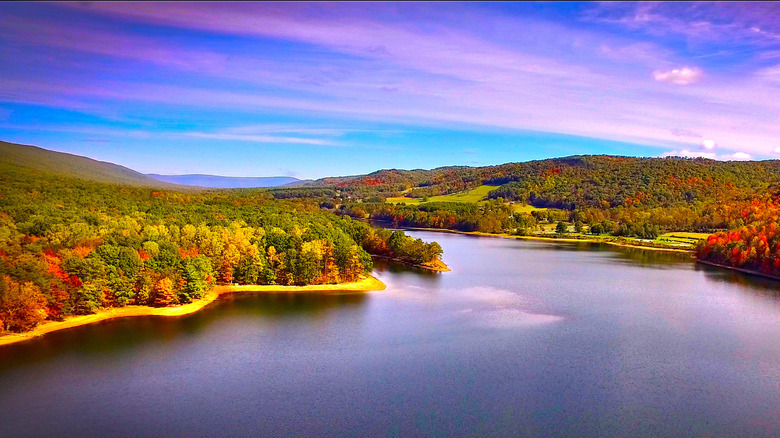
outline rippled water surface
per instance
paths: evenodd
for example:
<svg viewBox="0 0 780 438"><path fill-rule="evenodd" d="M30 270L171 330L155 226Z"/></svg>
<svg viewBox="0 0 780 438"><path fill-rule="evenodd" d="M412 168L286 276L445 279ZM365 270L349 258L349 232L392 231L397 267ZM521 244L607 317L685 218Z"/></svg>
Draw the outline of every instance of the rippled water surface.
<svg viewBox="0 0 780 438"><path fill-rule="evenodd" d="M127 318L56 333L25 344L0 347L0 436L322 436L780 436L780 291L774 283L695 265L686 256L577 244L562 244L416 232L414 236L441 242L451 273L435 274L395 265L379 264L375 274L389 286L386 291L367 294L289 295L234 295L220 300L197 314L177 319Z"/></svg>

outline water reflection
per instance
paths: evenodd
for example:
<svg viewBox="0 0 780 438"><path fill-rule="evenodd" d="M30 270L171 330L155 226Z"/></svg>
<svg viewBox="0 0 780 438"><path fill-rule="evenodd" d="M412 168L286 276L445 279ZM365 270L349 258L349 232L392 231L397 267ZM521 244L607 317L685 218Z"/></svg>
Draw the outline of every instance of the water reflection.
<svg viewBox="0 0 780 438"><path fill-rule="evenodd" d="M776 341L780 326L779 286L771 281L694 264L687 255L582 243L544 242L412 232L413 237L439 241L452 272L437 273L377 260L376 275L389 286L386 291L368 294L239 294L225 297L198 313L182 318L130 318L53 334L29 343L0 348L0 436L115 436L117 429L134 436L187 435L208 436L518 436L780 436L780 345Z"/></svg>
<svg viewBox="0 0 780 438"><path fill-rule="evenodd" d="M365 304L367 297L365 293L350 293L330 292L326 293L265 293L261 294L239 293L224 295L197 313L180 317L130 317L107 321L52 333L23 343L0 346L0 373L6 370L43 361L66 353L86 357L94 357L122 353L153 344L177 343L187 338L195 338L208 331L213 324L226 319L247 318L278 320L286 318L313 317L321 316L338 309L358 309Z"/></svg>
<svg viewBox="0 0 780 438"><path fill-rule="evenodd" d="M393 274L411 273L427 280L432 280L431 285L435 284L442 274L441 272L433 271L428 269L417 267L407 264L394 262L384 259L375 258L373 260L374 270L378 272L385 272Z"/></svg>
<svg viewBox="0 0 780 438"><path fill-rule="evenodd" d="M704 274L707 279L714 282L732 284L742 286L744 290L750 293L755 293L766 296L780 299L780 282L767 278L755 275L751 275L739 272L697 263L695 263L695 270Z"/></svg>

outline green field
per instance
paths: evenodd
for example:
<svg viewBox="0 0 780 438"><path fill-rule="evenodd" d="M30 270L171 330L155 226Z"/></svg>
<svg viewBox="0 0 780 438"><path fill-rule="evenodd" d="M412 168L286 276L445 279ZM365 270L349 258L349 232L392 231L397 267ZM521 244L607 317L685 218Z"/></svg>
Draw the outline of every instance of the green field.
<svg viewBox="0 0 780 438"><path fill-rule="evenodd" d="M711 233L682 232L670 232L660 235L656 240L656 242L663 243L672 243L681 244L694 245L700 240L706 239Z"/></svg>
<svg viewBox="0 0 780 438"><path fill-rule="evenodd" d="M678 238L687 239L700 240L708 238L712 233L683 232L670 232L659 236L659 238Z"/></svg>
<svg viewBox="0 0 780 438"><path fill-rule="evenodd" d="M395 204L399 203L407 205L417 205L421 203L421 198L410 198L401 196L399 197L394 197L386 198L384 202Z"/></svg>
<svg viewBox="0 0 780 438"><path fill-rule="evenodd" d="M530 213L534 211L540 211L547 210L547 208L538 208L531 205L523 204L511 204L512 210L515 213Z"/></svg>
<svg viewBox="0 0 780 438"><path fill-rule="evenodd" d="M489 192L499 187L497 186L482 185L471 190L447 195L434 196L428 197L427 202L449 202L472 203L476 203L485 200ZM386 198L386 203L402 203L408 205L416 205L422 203L422 198L393 197L391 198Z"/></svg>

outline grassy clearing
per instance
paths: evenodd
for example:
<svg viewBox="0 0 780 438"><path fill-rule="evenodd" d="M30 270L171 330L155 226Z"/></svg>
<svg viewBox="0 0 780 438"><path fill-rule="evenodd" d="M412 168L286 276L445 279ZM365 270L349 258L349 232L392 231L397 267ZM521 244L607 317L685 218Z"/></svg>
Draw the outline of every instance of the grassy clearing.
<svg viewBox="0 0 780 438"><path fill-rule="evenodd" d="M531 205L521 204L511 204L512 211L515 213L529 213L535 211L543 211L548 209L546 208L538 208Z"/></svg>
<svg viewBox="0 0 780 438"><path fill-rule="evenodd" d="M395 204L399 203L407 205L417 205L422 202L421 198L410 198L401 196L399 197L394 197L386 198L384 202Z"/></svg>
<svg viewBox="0 0 780 438"><path fill-rule="evenodd" d="M656 240L656 242L661 243L672 244L695 245L700 240L706 239L711 234L709 233L683 232L671 232L660 235Z"/></svg>
<svg viewBox="0 0 780 438"><path fill-rule="evenodd" d="M664 237L671 238L679 238L700 240L708 238L712 233L685 232L669 232L671 233L666 233L658 237L660 238Z"/></svg>
<svg viewBox="0 0 780 438"><path fill-rule="evenodd" d="M494 186L482 185L469 191L440 196L434 196L429 198L429 202L451 202L474 203L485 200L489 192L498 188L500 186Z"/></svg>
<svg viewBox="0 0 780 438"><path fill-rule="evenodd" d="M472 203L477 203L485 200L489 192L499 187L497 186L482 185L471 190L447 195L435 196L428 197L427 202L449 202ZM408 205L417 205L423 202L421 198L393 197L385 199L387 203L402 203Z"/></svg>

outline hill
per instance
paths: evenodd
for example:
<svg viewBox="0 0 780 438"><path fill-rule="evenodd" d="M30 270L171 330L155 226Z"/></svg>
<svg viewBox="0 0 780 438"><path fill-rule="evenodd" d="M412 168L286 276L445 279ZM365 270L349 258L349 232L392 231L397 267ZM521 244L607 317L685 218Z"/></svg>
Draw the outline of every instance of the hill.
<svg viewBox="0 0 780 438"><path fill-rule="evenodd" d="M330 187L350 194L350 198L367 199L406 197L417 198L439 196L468 191L480 186L500 186L489 193L487 197L523 202L539 207L550 207L571 210L582 208L608 208L622 206L669 207L707 201L727 201L763 192L772 185L780 183L780 161L723 162L699 158L646 158L603 156L574 156L482 167L451 166L428 170L382 170L365 175L320 179L311 184L321 188Z"/></svg>
<svg viewBox="0 0 780 438"><path fill-rule="evenodd" d="M0 141L0 166L10 166L24 168L34 172L81 179L98 182L143 187L156 187L185 189L185 187L159 181L128 168L115 164L96 160L72 154L53 151L34 146L18 144Z"/></svg>
<svg viewBox="0 0 780 438"><path fill-rule="evenodd" d="M292 177L285 176L267 177L232 177L215 175L195 174L173 175L148 174L145 175L156 180L168 183L191 186L195 186L211 188L254 188L275 187L289 185L298 183L302 180Z"/></svg>
<svg viewBox="0 0 780 438"><path fill-rule="evenodd" d="M206 190L184 192L153 187L134 187L146 181L131 170L80 157L6 143L0 151L0 336L7 332L27 332L45 319L56 320L129 305L164 306L187 303L203 298L216 283L287 285L331 284L355 281L372 271L371 254L424 266L440 266L441 246L405 235L402 231L376 230L368 224L322 210L315 202L273 200L266 189ZM98 177L112 183L89 181Z"/></svg>

